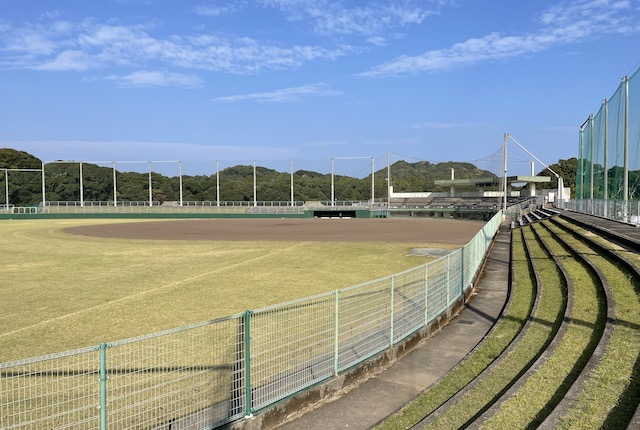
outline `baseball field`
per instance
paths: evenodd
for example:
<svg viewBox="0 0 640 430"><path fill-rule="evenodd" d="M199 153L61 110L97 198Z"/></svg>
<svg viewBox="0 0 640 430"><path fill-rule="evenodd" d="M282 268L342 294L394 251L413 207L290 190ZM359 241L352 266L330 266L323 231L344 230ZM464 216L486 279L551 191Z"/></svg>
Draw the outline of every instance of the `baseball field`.
<svg viewBox="0 0 640 430"><path fill-rule="evenodd" d="M483 222L424 219L203 219L199 220L10 220L0 222L0 362L42 355L140 335L195 322L212 319L354 285L402 271L434 259L428 256L417 256L410 250L435 248L456 249L470 240L483 226Z"/></svg>

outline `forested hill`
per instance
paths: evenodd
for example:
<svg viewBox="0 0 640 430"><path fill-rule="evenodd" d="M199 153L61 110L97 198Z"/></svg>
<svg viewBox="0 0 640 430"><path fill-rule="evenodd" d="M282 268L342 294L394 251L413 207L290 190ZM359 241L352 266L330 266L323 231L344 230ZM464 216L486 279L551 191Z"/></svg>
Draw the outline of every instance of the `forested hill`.
<svg viewBox="0 0 640 430"><path fill-rule="evenodd" d="M434 186L434 180L451 178L451 168L455 169L457 179L495 176L469 163L455 162L432 163L424 161L413 163L398 161L391 166L391 179L395 192L445 191L449 188ZM48 201L80 201L80 175L77 163L48 163L45 167L46 197ZM253 201L253 166L238 165L220 171L220 200L225 201ZM289 201L291 197L291 174L262 167L256 167L256 192L258 201ZM294 199L298 201L321 200L331 200L331 175L304 170L294 171ZM88 201L113 201L113 168L83 163L83 177L84 199ZM42 200L41 177L38 173L9 171L9 203L17 205L36 204ZM118 201L148 201L149 174L116 171ZM216 173L209 175L183 176L183 201L215 201L217 197ZM345 176L334 176L335 199L365 201L371 199L371 175L362 179ZM42 161L27 153L8 148L0 148L0 183L4 186L5 179L2 169L41 169ZM179 178L152 173L152 191L154 201L179 201ZM387 166L375 172L375 197L387 198ZM0 194L0 205L5 203L5 192Z"/></svg>
<svg viewBox="0 0 640 430"><path fill-rule="evenodd" d="M405 161L398 161L391 166L392 184L395 192L436 191L448 191L448 187L440 189L434 185L434 180L446 180L451 178L451 169L455 169L455 178L460 179L495 177L494 174L488 171L479 169L474 164L463 162L451 162L431 163L427 161L421 161L413 163L409 163ZM376 180L380 173L376 172ZM382 178L386 177L386 173Z"/></svg>
<svg viewBox="0 0 640 430"><path fill-rule="evenodd" d="M39 169L43 166L41 160L26 152L5 148L0 148L0 168L15 169Z"/></svg>

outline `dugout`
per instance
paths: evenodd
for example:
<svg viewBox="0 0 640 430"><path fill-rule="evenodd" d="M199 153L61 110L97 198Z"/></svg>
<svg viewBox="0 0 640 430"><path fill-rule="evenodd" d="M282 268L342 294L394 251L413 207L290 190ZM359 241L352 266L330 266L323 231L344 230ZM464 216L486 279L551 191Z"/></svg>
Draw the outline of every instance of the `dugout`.
<svg viewBox="0 0 640 430"><path fill-rule="evenodd" d="M355 218L359 217L361 218L366 216L367 218L371 217L369 211L343 210L313 210L313 217L318 218ZM360 216L357 214L360 213Z"/></svg>

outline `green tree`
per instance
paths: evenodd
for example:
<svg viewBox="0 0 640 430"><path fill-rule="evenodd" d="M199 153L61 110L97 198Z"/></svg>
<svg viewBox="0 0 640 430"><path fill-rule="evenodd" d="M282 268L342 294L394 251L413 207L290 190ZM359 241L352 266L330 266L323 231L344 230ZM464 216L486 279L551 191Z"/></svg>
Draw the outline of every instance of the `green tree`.
<svg viewBox="0 0 640 430"><path fill-rule="evenodd" d="M23 151L19 151L9 148L0 148L0 171L2 188L0 200L0 204L27 205L34 205L42 201L42 176L37 172L5 171L3 169L42 169L42 161L31 155ZM6 190L7 189L7 180L9 193L7 202Z"/></svg>
<svg viewBox="0 0 640 430"><path fill-rule="evenodd" d="M425 161L411 163L401 160L391 165L391 182L395 192L448 191L448 187L436 186L433 181L440 179L449 179L453 167L457 178L474 178L487 177L497 179L493 173L478 168L471 163L457 162L432 163ZM78 163L50 163L45 166L45 185L48 201L80 201L80 176ZM239 165L220 170L220 200L225 201L253 201L254 196L253 181L254 167L246 165ZM329 201L331 197L331 175L305 170L299 170L294 173L294 198L299 201ZM113 201L113 169L83 162L83 197L85 201ZM257 198L261 201L289 201L291 194L291 174L257 166L256 173ZM17 205L36 204L42 200L41 176L33 173L9 172L9 183L11 191L10 202ZM118 201L149 201L149 173L124 172L116 171ZM213 201L217 200L216 175L184 175L182 179L183 201ZM368 201L371 197L371 175L361 179L337 174L334 178L334 193L337 200ZM180 200L180 177L168 177L158 173L151 173L152 199L158 202ZM4 181L2 168L29 168L40 169L42 165L40 160L25 152L4 148L0 150L0 181ZM566 185L574 190L577 165L577 159L561 160L550 167L563 177ZM386 167L375 172L375 198L387 198L388 172ZM640 182L639 175L630 175L632 185ZM458 191L471 191L475 187L460 187ZM549 174L555 187L555 176L543 171L539 174ZM0 202L4 200L3 192Z"/></svg>
<svg viewBox="0 0 640 430"><path fill-rule="evenodd" d="M549 165L550 168L563 178L564 186L571 188L571 198L575 198L578 161L576 157L568 159L561 159L556 163ZM551 182L548 188L557 189L557 179L555 175L550 172L547 167L536 176L551 176Z"/></svg>

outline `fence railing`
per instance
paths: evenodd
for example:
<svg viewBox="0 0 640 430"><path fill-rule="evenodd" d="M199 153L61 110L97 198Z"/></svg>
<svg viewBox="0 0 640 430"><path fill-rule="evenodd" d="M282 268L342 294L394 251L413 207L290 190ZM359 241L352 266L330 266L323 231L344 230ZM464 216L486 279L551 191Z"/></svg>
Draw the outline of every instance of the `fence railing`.
<svg viewBox="0 0 640 430"><path fill-rule="evenodd" d="M7 430L20 429L60 429L83 428L118 429L204 428L212 428L250 415L308 387L333 377L394 345L428 324L448 309L470 288L502 220L500 211L463 247L427 264L390 276L348 288L222 318L134 338L61 353L0 364L0 428Z"/></svg>
<svg viewBox="0 0 640 430"><path fill-rule="evenodd" d="M558 203L558 207L572 211L596 216L613 220L638 226L640 223L640 200L615 200L589 199L587 200L567 200Z"/></svg>
<svg viewBox="0 0 640 430"><path fill-rule="evenodd" d="M202 201L166 202L154 202L150 205L148 201L119 201L115 204L111 201L86 201L82 203L75 201L49 201L44 208L41 204L38 208L40 212L58 214L111 214L115 213L128 214L259 214L302 214L307 210L361 210L379 210L386 207L386 203L350 201L335 201L333 207L329 201L308 203L297 201L293 203L285 201L222 201Z"/></svg>
<svg viewBox="0 0 640 430"><path fill-rule="evenodd" d="M533 212L538 209L544 206L545 200L543 196L537 196L525 200L516 204L509 205L504 212L506 221L516 221L521 220L524 215Z"/></svg>
<svg viewBox="0 0 640 430"><path fill-rule="evenodd" d="M85 207L89 208L94 207L157 207L162 206L183 207L194 206L217 207L240 207L263 206L275 207L292 206L291 201L259 201L255 202L251 201L184 201L181 203L177 201L151 201L151 205L149 201L118 201L115 203L112 201L86 201L82 202L76 201L46 201L46 207ZM293 206L303 206L306 202L299 201L295 201Z"/></svg>

